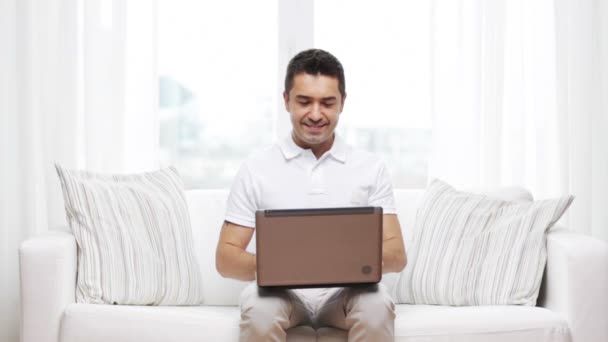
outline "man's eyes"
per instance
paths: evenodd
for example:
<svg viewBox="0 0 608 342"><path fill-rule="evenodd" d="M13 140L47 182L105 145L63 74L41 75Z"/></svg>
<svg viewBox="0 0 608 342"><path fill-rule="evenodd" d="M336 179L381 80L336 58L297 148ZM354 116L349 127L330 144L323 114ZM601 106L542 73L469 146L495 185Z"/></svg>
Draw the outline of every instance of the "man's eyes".
<svg viewBox="0 0 608 342"><path fill-rule="evenodd" d="M330 108L331 107L336 103L332 102L323 102L320 104L324 106ZM306 106L311 104L311 101L298 101L299 104L303 106Z"/></svg>

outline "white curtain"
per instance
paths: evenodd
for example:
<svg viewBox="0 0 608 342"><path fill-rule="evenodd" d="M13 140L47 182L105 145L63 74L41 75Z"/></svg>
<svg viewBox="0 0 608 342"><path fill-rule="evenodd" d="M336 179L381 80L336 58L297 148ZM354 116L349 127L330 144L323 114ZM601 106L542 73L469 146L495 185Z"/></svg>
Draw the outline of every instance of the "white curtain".
<svg viewBox="0 0 608 342"><path fill-rule="evenodd" d="M608 240L608 85L608 4L601 0L461 0L434 0L431 10L433 150L430 161L430 176L441 178L461 188L469 188L504 185L520 185L530 189L536 199L572 194L577 197L562 222L573 230Z"/></svg>
<svg viewBox="0 0 608 342"><path fill-rule="evenodd" d="M155 3L148 1L66 0L0 0L0 145L0 341L18 341L19 298L18 247L23 240L43 231L66 228L61 190L53 165L57 161L67 167L109 172L133 172L157 168L157 84L155 72L155 45L154 41Z"/></svg>
<svg viewBox="0 0 608 342"><path fill-rule="evenodd" d="M564 223L572 229L608 240L608 43L608 3L601 0L432 0L431 13L433 148L429 175L442 178L458 187L474 187L517 184L529 188L537 199L572 193L577 197ZM17 249L22 240L44 231L65 227L61 190L52 165L56 161L68 167L110 172L132 172L153 169L158 166L157 89L155 69L155 1L71 0L0 0L0 177L0 341L18 341L19 306Z"/></svg>

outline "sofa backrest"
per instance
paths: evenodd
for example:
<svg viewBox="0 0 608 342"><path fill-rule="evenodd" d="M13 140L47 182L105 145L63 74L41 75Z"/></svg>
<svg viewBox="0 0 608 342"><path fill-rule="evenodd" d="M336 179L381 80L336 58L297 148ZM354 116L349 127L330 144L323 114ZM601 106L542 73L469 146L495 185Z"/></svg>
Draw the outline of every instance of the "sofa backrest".
<svg viewBox="0 0 608 342"><path fill-rule="evenodd" d="M215 252L224 218L228 190L188 190L187 194L195 248L197 253L203 279L204 303L208 305L238 305L239 296L241 292L248 283L221 277L217 272L215 266ZM395 198L397 206L397 210L408 255L416 248L411 243L416 210L423 190L395 190ZM531 199L531 195L526 190L519 188L505 188L486 192L490 196L507 199ZM382 281L390 290L397 279L398 274L384 274ZM247 250L255 254L255 234Z"/></svg>

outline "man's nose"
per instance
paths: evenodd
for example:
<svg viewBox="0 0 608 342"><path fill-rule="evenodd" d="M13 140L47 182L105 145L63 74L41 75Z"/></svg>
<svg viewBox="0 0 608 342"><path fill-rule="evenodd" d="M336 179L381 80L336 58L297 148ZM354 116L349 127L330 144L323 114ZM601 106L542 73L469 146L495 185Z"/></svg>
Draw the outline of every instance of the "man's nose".
<svg viewBox="0 0 608 342"><path fill-rule="evenodd" d="M312 107L309 115L309 119L314 122L317 122L321 120L322 118L320 105L315 103Z"/></svg>

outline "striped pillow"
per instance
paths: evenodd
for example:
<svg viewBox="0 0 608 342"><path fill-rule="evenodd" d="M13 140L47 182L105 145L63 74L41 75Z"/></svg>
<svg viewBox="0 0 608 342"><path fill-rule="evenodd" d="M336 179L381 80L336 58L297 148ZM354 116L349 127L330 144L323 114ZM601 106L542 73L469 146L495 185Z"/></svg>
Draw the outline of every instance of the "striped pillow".
<svg viewBox="0 0 608 342"><path fill-rule="evenodd" d="M398 303L452 305L456 306L512 304L535 305L546 261L546 232L561 216L573 200L572 195L553 200L531 201L507 201L491 198L484 195L456 191L452 186L435 179L429 186L417 211L413 237L414 251L408 257L408 265L401 274L393 295Z"/></svg>
<svg viewBox="0 0 608 342"><path fill-rule="evenodd" d="M78 245L78 272L76 297L78 302L101 304L171 305L194 305L202 303L202 293L200 273L194 251L189 215L182 181L176 169L172 167L149 173L122 175L110 175L68 170L56 165L63 191L67 219Z"/></svg>

